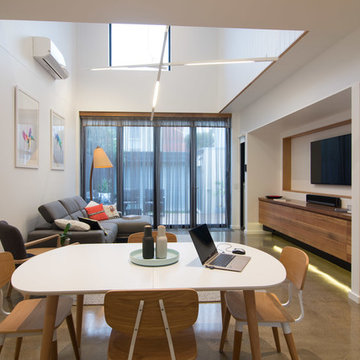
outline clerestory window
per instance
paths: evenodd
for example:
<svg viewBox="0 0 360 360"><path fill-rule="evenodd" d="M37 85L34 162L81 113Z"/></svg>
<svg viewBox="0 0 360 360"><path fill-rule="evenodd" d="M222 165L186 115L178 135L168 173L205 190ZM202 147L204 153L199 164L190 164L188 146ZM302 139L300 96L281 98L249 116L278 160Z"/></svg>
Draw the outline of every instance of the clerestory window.
<svg viewBox="0 0 360 360"><path fill-rule="evenodd" d="M166 25L148 25L126 24L109 24L109 47L110 51L109 58L110 66L138 65L141 64L159 64L164 38L164 34L166 29ZM167 37L163 61L165 63L170 62L170 32ZM130 68L131 67L125 69L148 70L159 70L155 67L142 67Z"/></svg>

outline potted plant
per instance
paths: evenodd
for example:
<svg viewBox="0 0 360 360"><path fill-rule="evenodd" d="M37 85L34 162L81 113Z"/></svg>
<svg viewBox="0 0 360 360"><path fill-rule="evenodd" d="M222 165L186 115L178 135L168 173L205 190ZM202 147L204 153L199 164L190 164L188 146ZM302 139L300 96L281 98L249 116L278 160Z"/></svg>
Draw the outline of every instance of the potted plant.
<svg viewBox="0 0 360 360"><path fill-rule="evenodd" d="M69 230L71 225L70 224L69 222L65 227L63 232L60 236L60 244L61 246L68 245L70 241L70 239L67 235L67 234Z"/></svg>

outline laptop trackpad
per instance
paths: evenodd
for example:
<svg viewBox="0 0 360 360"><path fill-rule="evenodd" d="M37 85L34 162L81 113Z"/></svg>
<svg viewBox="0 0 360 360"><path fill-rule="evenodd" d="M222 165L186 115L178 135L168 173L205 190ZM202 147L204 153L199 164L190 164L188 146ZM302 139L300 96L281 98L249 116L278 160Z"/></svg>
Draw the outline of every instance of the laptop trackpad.
<svg viewBox="0 0 360 360"><path fill-rule="evenodd" d="M242 271L245 266L246 266L250 259L250 257L248 256L244 256L236 255L233 260L227 265L227 269L232 270L238 271Z"/></svg>

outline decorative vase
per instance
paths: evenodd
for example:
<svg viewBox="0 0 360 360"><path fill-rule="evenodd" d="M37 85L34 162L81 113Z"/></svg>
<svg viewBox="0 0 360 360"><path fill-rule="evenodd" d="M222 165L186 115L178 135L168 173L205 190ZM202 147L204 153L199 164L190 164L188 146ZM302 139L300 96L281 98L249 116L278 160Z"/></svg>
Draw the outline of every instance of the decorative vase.
<svg viewBox="0 0 360 360"><path fill-rule="evenodd" d="M150 259L154 258L154 240L152 236L152 228L150 225L146 225L144 228L144 236L142 242L142 250L143 258L146 259Z"/></svg>
<svg viewBox="0 0 360 360"><path fill-rule="evenodd" d="M70 244L70 239L71 238L67 237L65 239L64 238L62 242L61 240L61 246L66 246Z"/></svg>
<svg viewBox="0 0 360 360"><path fill-rule="evenodd" d="M156 258L161 259L165 259L167 256L167 243L166 230L165 226L161 225L159 225L158 228L158 233L156 241Z"/></svg>

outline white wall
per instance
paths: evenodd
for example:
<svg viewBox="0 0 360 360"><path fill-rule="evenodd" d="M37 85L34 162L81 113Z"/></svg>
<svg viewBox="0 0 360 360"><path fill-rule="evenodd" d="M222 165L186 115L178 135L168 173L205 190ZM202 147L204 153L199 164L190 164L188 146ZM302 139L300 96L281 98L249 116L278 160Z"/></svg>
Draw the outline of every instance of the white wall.
<svg viewBox="0 0 360 360"><path fill-rule="evenodd" d="M107 55L108 37L108 24L77 24L77 38L78 68L76 106L77 110L98 111L132 111L147 112L151 111L154 86L157 75L157 71L90 71L89 69L96 67L106 67L108 63ZM163 112L218 112L216 101L217 89L216 69L212 67L172 67L170 72L162 72L159 96L156 111ZM208 28L197 28L171 27L172 61L186 61L203 58L207 59L217 57L217 35L216 30Z"/></svg>
<svg viewBox="0 0 360 360"><path fill-rule="evenodd" d="M73 93L72 88L72 77L66 80L55 81L32 57L32 36L45 36L51 38L64 55L72 76L73 74L74 41L73 43L74 28L72 24L60 23L12 21L0 21L0 110L1 114L0 127L1 138L0 145L1 156L0 161L1 167L0 186L2 195L0 205L0 218L18 227L25 237L28 231L32 230L40 220L37 209L40 204L62 197L74 195L77 190L75 185L76 161L74 154L76 153L75 124L75 115L72 102ZM40 102L39 120L39 169L33 169L15 168L14 119L14 89L16 85ZM58 171L50 170L50 109L54 110L65 118L65 171Z"/></svg>
<svg viewBox="0 0 360 360"><path fill-rule="evenodd" d="M247 196L246 202L247 204L246 225L245 225L247 233L255 233L261 230L258 221L258 198L268 195L275 195L281 193L281 139L278 133L269 128L267 128L253 133L249 133L247 137L246 147L247 157L247 176L246 180Z"/></svg>

